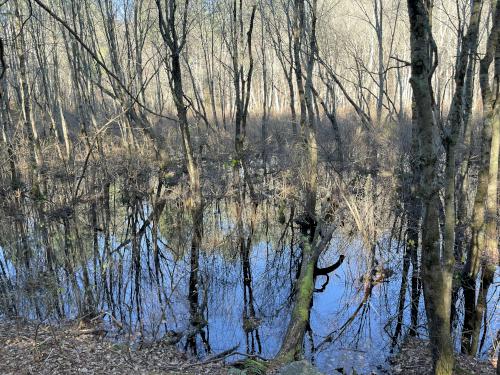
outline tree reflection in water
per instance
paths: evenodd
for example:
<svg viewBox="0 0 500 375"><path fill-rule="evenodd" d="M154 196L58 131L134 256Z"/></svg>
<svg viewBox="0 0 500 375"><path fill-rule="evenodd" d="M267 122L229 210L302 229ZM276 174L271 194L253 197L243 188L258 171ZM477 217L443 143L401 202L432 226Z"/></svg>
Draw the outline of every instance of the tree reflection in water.
<svg viewBox="0 0 500 375"><path fill-rule="evenodd" d="M270 358L279 350L291 312L292 291L300 260L300 252L292 203L270 198L257 205L242 193L236 200L220 199L207 204L204 209L203 230L193 233L192 216L182 206L182 197L161 184L155 185L151 196L140 189L123 191L118 183L107 184L87 202L80 202L70 207L13 201L3 207L4 215L1 222L0 281L0 304L2 315L54 321L79 317L89 320L96 318L104 320L110 338L118 340L131 339L138 344L155 340L176 343L198 355L220 352L238 346L238 351ZM324 371L329 372L338 367L355 368L360 372L386 368L389 355L408 331L411 319L411 288L412 272L410 255L403 243L399 222L393 218L395 230L378 226L378 235L367 253L365 239L355 236L345 217L345 223L334 231L331 243L318 262L316 283L306 343L308 356ZM192 248L193 238L198 241L200 250L193 269ZM425 335L422 305L418 334ZM485 349L491 344L486 335Z"/></svg>

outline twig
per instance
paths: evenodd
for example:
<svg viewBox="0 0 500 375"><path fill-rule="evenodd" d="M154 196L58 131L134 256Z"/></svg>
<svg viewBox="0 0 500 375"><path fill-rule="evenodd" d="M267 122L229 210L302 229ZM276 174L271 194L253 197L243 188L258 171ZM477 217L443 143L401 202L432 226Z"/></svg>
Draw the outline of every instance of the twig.
<svg viewBox="0 0 500 375"><path fill-rule="evenodd" d="M231 356L236 355L244 356L250 358L255 358L259 359L263 361L268 361L268 359L259 355L255 354L251 354L239 352L234 352L227 356L227 357Z"/></svg>
<svg viewBox="0 0 500 375"><path fill-rule="evenodd" d="M91 154L92 154L93 148L99 134L105 130L108 126L109 125L125 113L128 109L129 108L126 108L118 114L106 122L101 128L97 130L93 137L92 143L89 145L89 149L86 156L84 163L82 172L80 177L77 183L74 194L74 200L76 200L77 199L80 186L85 174Z"/></svg>
<svg viewBox="0 0 500 375"><path fill-rule="evenodd" d="M392 59L403 64L404 67L409 66L411 66L411 63L405 60L399 58L395 56L390 56L390 59Z"/></svg>
<svg viewBox="0 0 500 375"><path fill-rule="evenodd" d="M206 365L212 363L221 361L225 359L230 356L238 354L243 355L245 355L241 353L237 352L234 351L239 347L239 343L237 345L210 358L204 361L189 364L182 366L165 366L161 368L167 371L170 370L183 370L188 368Z"/></svg>
<svg viewBox="0 0 500 375"><path fill-rule="evenodd" d="M54 348L52 348L49 353L47 357L45 358L44 362L47 362L51 356L54 351Z"/></svg>
<svg viewBox="0 0 500 375"><path fill-rule="evenodd" d="M156 116L170 120L177 123L177 120L173 118L156 112L149 108L138 100L138 96L133 95L126 86L120 79L117 75L112 72L106 65L97 55L82 39L75 30L74 30L60 17L55 13L46 5L42 1L38 0L34 0L40 7L63 26L89 54L94 60L110 77L114 79L126 94L136 103L142 108L148 112Z"/></svg>

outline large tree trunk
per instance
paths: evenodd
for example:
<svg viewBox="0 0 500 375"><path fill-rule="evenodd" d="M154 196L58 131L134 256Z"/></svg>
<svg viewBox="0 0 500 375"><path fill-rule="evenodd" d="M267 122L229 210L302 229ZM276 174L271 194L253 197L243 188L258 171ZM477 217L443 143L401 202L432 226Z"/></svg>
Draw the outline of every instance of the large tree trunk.
<svg viewBox="0 0 500 375"><path fill-rule="evenodd" d="M303 237L302 246L302 260L298 278L294 287L294 304L287 330L280 349L274 361L276 365L279 365L296 360L300 360L303 354L303 343L306 331L309 325L310 310L314 291L315 271L318 259L329 243L333 233L333 229L329 228L323 234L323 238L317 234L312 240L306 236Z"/></svg>
<svg viewBox="0 0 500 375"><path fill-rule="evenodd" d="M435 119L433 94L431 80L435 67L434 57L437 49L432 36L430 19L431 15L431 2L420 0L408 0L408 10L410 22L411 42L411 64L412 70L411 83L415 100L417 120L417 126L420 142L419 156L422 172L422 182L419 188L424 210L422 229L422 276L425 304L433 356L434 373L439 375L452 374L453 368L453 349L450 332L450 316L453 255L450 260L446 251L441 259L440 252L439 211L439 187L437 179L438 156L437 152L438 128Z"/></svg>

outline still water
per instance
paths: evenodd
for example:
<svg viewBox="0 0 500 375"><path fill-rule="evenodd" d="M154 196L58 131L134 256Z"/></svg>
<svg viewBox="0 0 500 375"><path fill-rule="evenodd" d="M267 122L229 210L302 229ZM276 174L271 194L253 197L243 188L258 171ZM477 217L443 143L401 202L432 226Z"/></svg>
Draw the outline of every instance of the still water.
<svg viewBox="0 0 500 375"><path fill-rule="evenodd" d="M0 252L0 313L5 316L11 314L50 321L75 318L84 298L83 287L87 284L97 311L107 313L104 317L111 340L130 340L137 345L145 341L160 340L174 332L187 332L190 326L189 288L191 227L189 216L176 206L167 204L158 220L150 222L152 210L149 201L129 206L116 203L110 205L107 218L98 205L91 213L81 208L63 216L43 214L32 206L13 217L3 219L1 223L2 236ZM237 351L250 353L271 359L278 351L289 320L292 290L299 260L298 230L294 226L288 205L271 201L262 203L250 226L251 207L244 207L242 220L237 220L234 202L220 201L205 207L203 237L199 259L198 300L203 322L203 335L196 334L196 355L201 356L237 347ZM390 357L405 334L409 323L409 282L406 291L401 291L403 255L402 241L388 231L381 233L374 250L374 260L369 268L367 248L351 229L338 228L328 249L319 260L321 268L333 264L342 253L346 258L342 265L329 276L329 281L323 291L315 293L311 313L310 329L305 342L309 358L324 372L330 374L341 368L359 373L387 373ZM499 290L493 286L489 300L489 326L483 354L487 352L497 329L495 319ZM369 295L365 295L364 277L375 264L376 269L385 271L384 278L374 286ZM425 321L422 297L420 303L420 335L425 338ZM326 280L325 276L318 276L315 286L320 290ZM403 332L394 338L399 317ZM244 264L241 255L245 248L248 252L248 263ZM180 348L189 350L184 337L178 344ZM29 248L29 261L19 256ZM398 309L403 295L403 310ZM116 320L122 324L122 330L117 327ZM332 342L324 342L325 337L330 337ZM406 278L412 277L410 268Z"/></svg>

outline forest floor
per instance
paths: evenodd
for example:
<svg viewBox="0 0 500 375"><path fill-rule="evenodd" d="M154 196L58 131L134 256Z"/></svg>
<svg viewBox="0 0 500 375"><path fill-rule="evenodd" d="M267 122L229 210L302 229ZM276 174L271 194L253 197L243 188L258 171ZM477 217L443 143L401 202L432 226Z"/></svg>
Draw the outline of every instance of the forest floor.
<svg viewBox="0 0 500 375"><path fill-rule="evenodd" d="M392 374L417 375L428 375L432 374L432 357L429 342L414 338L409 338L403 344L400 353L395 356L392 361ZM478 374L485 375L493 375L497 374L496 369L497 364L486 361L480 361L468 356L460 354L455 354L455 367L454 374L459 375L474 375Z"/></svg>
<svg viewBox="0 0 500 375"><path fill-rule="evenodd" d="M135 375L146 374L177 374L181 375L208 374L227 374L227 369L220 360L196 362L191 360L174 346L157 344L135 350L130 349L129 345L121 344L108 340L99 335L99 329L82 329L73 323L55 326L43 324L36 324L24 321L0 321L0 374L4 375L53 374L127 374L131 373Z"/></svg>
<svg viewBox="0 0 500 375"><path fill-rule="evenodd" d="M74 322L58 325L38 324L22 320L0 322L0 375L25 375L38 374L42 375L63 374L126 374L131 372L135 375L149 374L194 375L200 374L219 375L227 374L229 368L223 365L224 356L209 358L200 362L189 358L174 346L160 343L146 345L139 349L131 349L130 345L118 343L103 337L101 328L83 328ZM393 358L391 374L424 375L431 374L432 361L428 342L417 339L408 339L403 345L400 353ZM470 375L477 374L496 375L496 364L484 361L478 361L468 356L456 355L455 375Z"/></svg>

